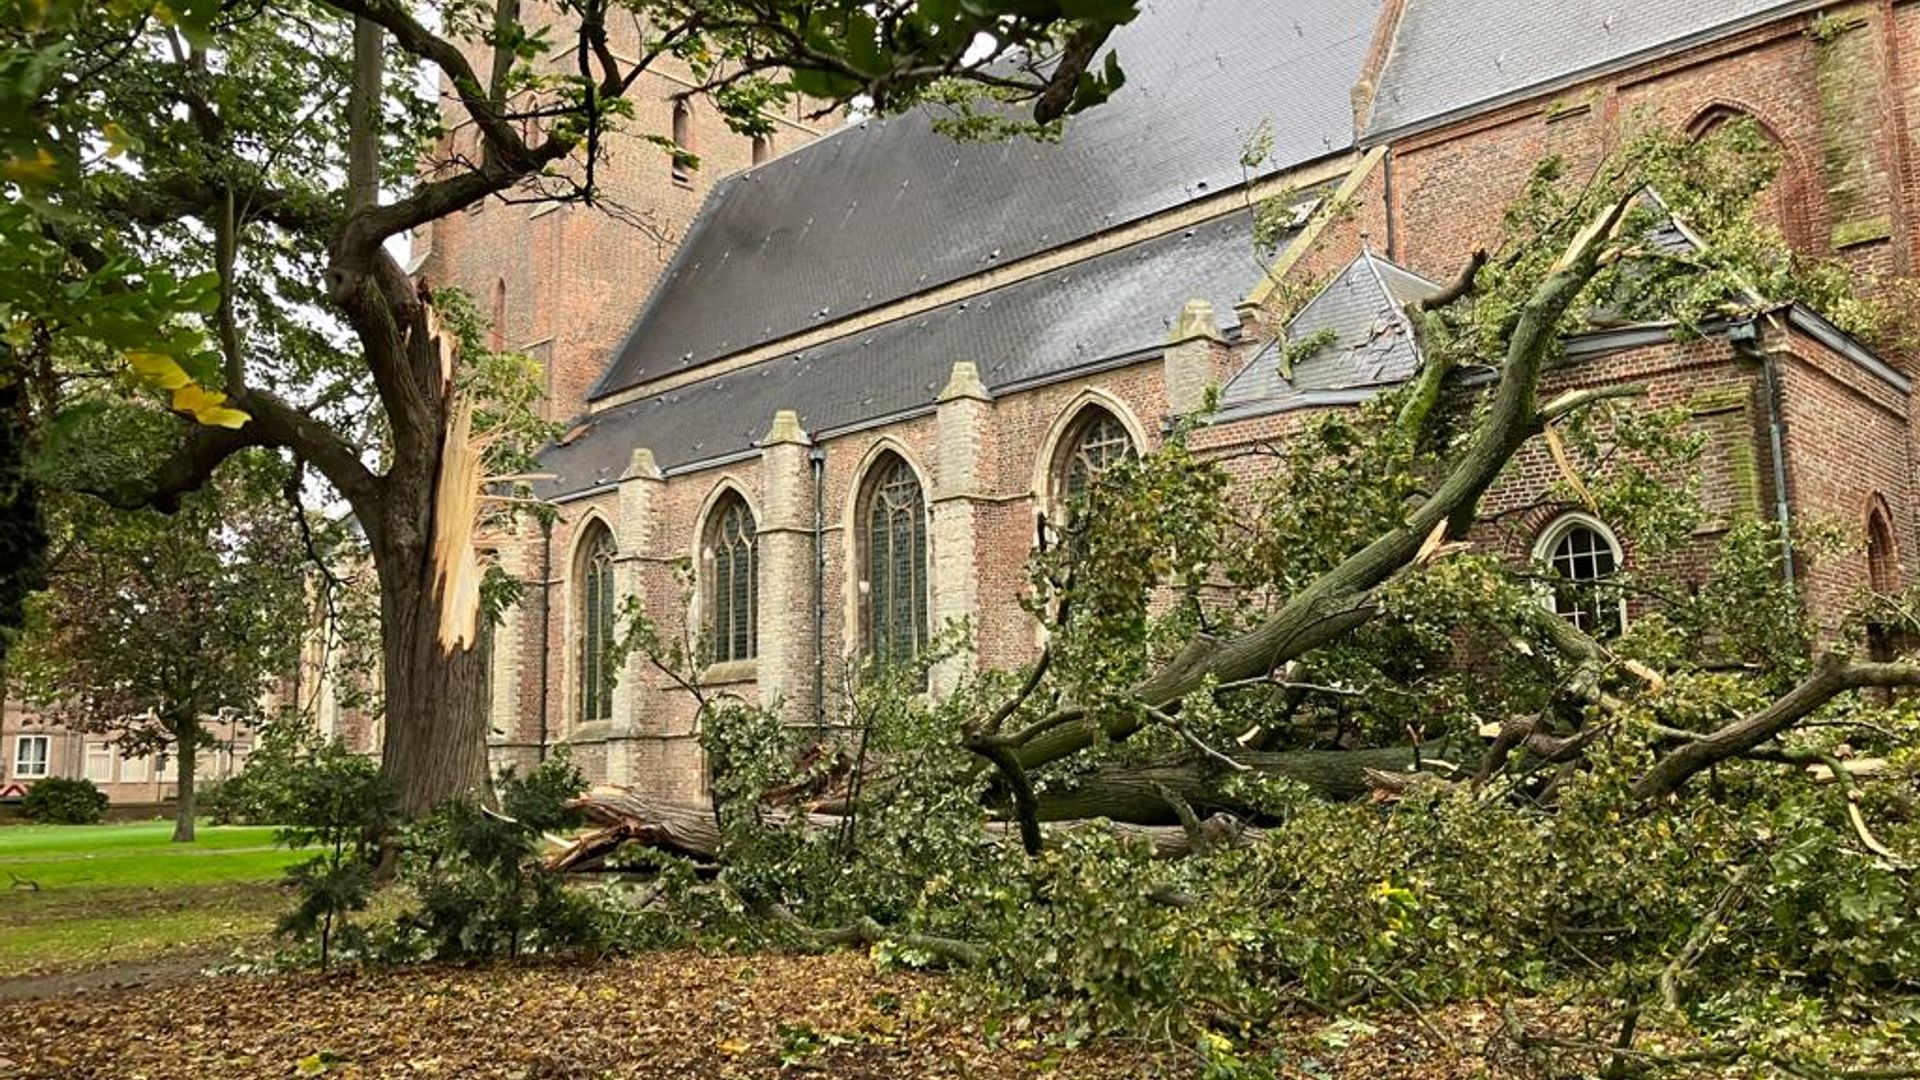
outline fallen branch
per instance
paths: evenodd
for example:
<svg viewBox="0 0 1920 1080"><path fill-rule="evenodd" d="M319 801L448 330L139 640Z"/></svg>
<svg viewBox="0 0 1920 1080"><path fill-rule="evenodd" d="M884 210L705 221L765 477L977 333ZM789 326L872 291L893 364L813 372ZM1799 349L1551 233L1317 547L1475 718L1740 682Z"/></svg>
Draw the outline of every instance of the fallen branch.
<svg viewBox="0 0 1920 1080"><path fill-rule="evenodd" d="M946 965L977 966L985 961L985 953L979 946L958 939L910 932L891 932L869 916L862 916L845 926L836 928L817 928L808 925L782 905L775 903L756 905L756 912L821 945L857 945L873 946L890 941L926 953Z"/></svg>

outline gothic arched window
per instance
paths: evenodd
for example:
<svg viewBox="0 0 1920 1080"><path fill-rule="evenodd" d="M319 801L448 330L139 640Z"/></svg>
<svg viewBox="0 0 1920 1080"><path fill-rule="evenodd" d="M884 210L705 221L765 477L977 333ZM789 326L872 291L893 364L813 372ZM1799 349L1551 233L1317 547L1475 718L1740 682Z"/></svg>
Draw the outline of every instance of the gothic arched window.
<svg viewBox="0 0 1920 1080"><path fill-rule="evenodd" d="M1873 593L1884 595L1894 593L1898 589L1896 555L1892 530L1882 505L1875 505L1869 515L1867 529L1868 584ZM1866 629L1869 658L1881 662L1892 661L1896 655L1895 640L1891 627L1875 619L1867 624Z"/></svg>
<svg viewBox="0 0 1920 1080"><path fill-rule="evenodd" d="M729 492L717 503L709 517L703 552L707 577L708 628L711 635L711 658L714 663L748 660L757 656L757 583L756 526L750 507L738 493Z"/></svg>
<svg viewBox="0 0 1920 1080"><path fill-rule="evenodd" d="M1543 598L1551 610L1587 634L1602 638L1619 634L1625 627L1625 603L1623 594L1606 584L1618 572L1623 560L1618 542L1601 522L1583 515L1565 515L1544 531L1535 549L1535 558L1547 564L1555 578Z"/></svg>
<svg viewBox="0 0 1920 1080"><path fill-rule="evenodd" d="M1081 412L1061 442L1054 471L1059 502L1065 503L1082 496L1091 484L1116 463L1137 453L1131 434L1118 417L1104 407L1088 406Z"/></svg>
<svg viewBox="0 0 1920 1080"><path fill-rule="evenodd" d="M922 487L912 467L897 454L887 453L870 469L859 515L862 632L867 654L883 665L911 662L928 640L927 513Z"/></svg>
<svg viewBox="0 0 1920 1080"><path fill-rule="evenodd" d="M691 179L691 167L686 158L697 153L694 143L691 105L683 99L674 102L672 114L672 139L675 151L671 165L672 179L682 183L689 183Z"/></svg>
<svg viewBox="0 0 1920 1080"><path fill-rule="evenodd" d="M579 640L580 703L579 720L583 723L612 719L611 694L614 675L609 656L614 636L615 598L613 557L615 549L612 534L603 522L590 522L579 549L577 611L581 630Z"/></svg>

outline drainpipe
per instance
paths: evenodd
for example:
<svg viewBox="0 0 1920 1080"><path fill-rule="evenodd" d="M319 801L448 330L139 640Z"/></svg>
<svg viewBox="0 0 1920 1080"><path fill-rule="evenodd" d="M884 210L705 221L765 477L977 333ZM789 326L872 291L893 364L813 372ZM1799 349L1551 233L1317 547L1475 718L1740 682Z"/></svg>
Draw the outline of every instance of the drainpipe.
<svg viewBox="0 0 1920 1080"><path fill-rule="evenodd" d="M541 524L543 539L543 553L541 583L542 611L540 658L540 692L537 761L546 761L549 725L550 695L552 554L552 521L544 518Z"/></svg>
<svg viewBox="0 0 1920 1080"><path fill-rule="evenodd" d="M1731 326L1727 337L1737 354L1760 364L1764 381L1775 500L1775 514L1780 536L1784 580L1791 587L1795 582L1795 557L1784 448L1785 432L1781 386L1775 357L1761 346L1762 331L1757 318L1750 318Z"/></svg>
<svg viewBox="0 0 1920 1080"><path fill-rule="evenodd" d="M824 628L825 616L824 593L825 552L824 543L824 472L826 456L823 446L815 445L809 451L813 488L813 526L814 570L812 583L814 683L814 720L816 729L824 728L825 718L824 683L825 664L824 645Z"/></svg>
<svg viewBox="0 0 1920 1080"><path fill-rule="evenodd" d="M1395 261L1398 257L1396 238L1396 210L1394 202L1393 166L1394 154L1390 145L1384 154L1381 165L1382 171L1385 230L1385 248L1384 257L1389 261Z"/></svg>

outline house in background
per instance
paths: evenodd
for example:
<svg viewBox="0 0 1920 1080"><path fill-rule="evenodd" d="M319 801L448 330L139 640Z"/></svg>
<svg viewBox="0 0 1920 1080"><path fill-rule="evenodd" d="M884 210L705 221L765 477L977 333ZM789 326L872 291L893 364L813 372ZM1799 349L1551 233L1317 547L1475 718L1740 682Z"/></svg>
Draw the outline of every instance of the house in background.
<svg viewBox="0 0 1920 1080"><path fill-rule="evenodd" d="M162 805L178 798L176 755L129 756L114 745L109 734L81 732L43 719L24 703L9 701L0 706L0 748L6 757L0 764L0 804L18 801L38 781L49 777L86 778L108 795L112 805ZM195 782L203 786L223 780L240 770L254 746L251 725L230 719L210 718L207 729L217 744L199 752Z"/></svg>

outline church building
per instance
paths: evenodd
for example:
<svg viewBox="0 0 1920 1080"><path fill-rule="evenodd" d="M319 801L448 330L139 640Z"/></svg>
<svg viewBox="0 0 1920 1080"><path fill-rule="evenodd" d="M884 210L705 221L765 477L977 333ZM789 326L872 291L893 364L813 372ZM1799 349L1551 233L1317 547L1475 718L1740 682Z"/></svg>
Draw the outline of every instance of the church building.
<svg viewBox="0 0 1920 1080"><path fill-rule="evenodd" d="M502 565L530 585L491 643L494 758L524 764L565 743L591 779L691 801L706 789L693 697L637 656L610 671L617 610L632 596L665 633L701 642L704 685L782 707L796 724L826 719L862 659L913 657L950 621L971 623L972 649L934 667L931 692L952 686L967 665L1014 668L1038 655L1036 631L1019 602L1038 521L1116 458L1148 450L1219 390L1219 406L1192 438L1209 452L1283 441L1313 415L1354 406L1410 377L1421 363L1403 306L1456 276L1543 156L1591 166L1636 116L1694 132L1745 116L1777 143L1783 165L1763 208L1800 251L1843 259L1864 285L1912 274L1920 217L1914 139L1920 104L1920 4L1880 0L1843 5L1757 0L1152 0L1112 41L1129 77L1109 103L1070 120L1061 142L953 142L918 114L846 122L782 115L770 140L734 135L671 74L652 75L634 122L698 153L701 168L679 171L657 146L633 138L614 148L606 181L624 215L574 205L490 203L416 236L417 273L490 304L497 342L545 362L552 415L566 431L542 458L558 520L491 539ZM1646 385L1651 406L1684 406L1705 443L1699 481L1709 520L1702 547L1739 519L1836 519L1857 531L1856 551L1794 565L1811 610L1830 621L1862 587L1900 588L1914 543L1912 367L1848 336L1815 310L1786 303L1683 341L1666 325L1613 326L1570 339L1542 394L1628 381ZM1558 474L1544 450L1528 449L1487 499L1476 540L1574 579L1600 578L1635 559L1603 520L1541 498ZM1254 204L1284 194L1293 214L1263 259L1256 254ZM1597 630L1631 617L1630 608L1582 604L1560 614ZM1245 147L1264 130L1271 150L1250 166Z"/></svg>

